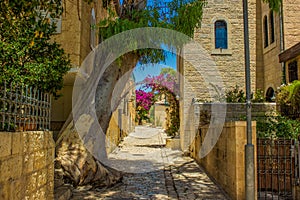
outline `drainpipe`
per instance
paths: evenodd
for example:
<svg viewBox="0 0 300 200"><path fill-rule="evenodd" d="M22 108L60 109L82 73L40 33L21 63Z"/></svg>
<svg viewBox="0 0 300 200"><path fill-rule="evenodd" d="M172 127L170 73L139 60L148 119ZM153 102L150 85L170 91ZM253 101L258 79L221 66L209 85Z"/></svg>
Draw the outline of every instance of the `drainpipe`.
<svg viewBox="0 0 300 200"><path fill-rule="evenodd" d="M284 32L284 25L283 21L284 23L283 14L283 2L281 1L280 9L279 13L280 27L280 52L282 53L285 49ZM284 62L281 63L282 67L282 84L286 84L286 63Z"/></svg>

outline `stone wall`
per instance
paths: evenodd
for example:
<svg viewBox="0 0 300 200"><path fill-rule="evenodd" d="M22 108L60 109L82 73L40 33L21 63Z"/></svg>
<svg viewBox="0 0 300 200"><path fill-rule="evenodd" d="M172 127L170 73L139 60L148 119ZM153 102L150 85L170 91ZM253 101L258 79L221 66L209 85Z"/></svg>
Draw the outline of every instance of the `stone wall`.
<svg viewBox="0 0 300 200"><path fill-rule="evenodd" d="M97 0L90 4L84 1L68 0L63 3L64 12L61 17L62 18L61 33L54 35L52 39L61 45L61 46L70 57L72 68L64 77L64 88L59 92L62 94L62 98L52 100L52 120L57 126L57 128L61 127L63 123L68 117L71 112L72 102L72 96L73 86L78 69L86 57L92 50L91 45L90 39L91 35L91 25L92 9L94 9L96 17L96 22L103 18L107 15L107 11L103 8L101 0ZM99 40L99 32L95 30L95 44L98 44Z"/></svg>
<svg viewBox="0 0 300 200"><path fill-rule="evenodd" d="M227 104L215 103L220 106L224 106L226 109L225 121L234 121L245 120L246 114L246 104L244 103L225 103ZM258 119L256 118L264 117L266 113L276 111L277 107L276 103L252 103L251 114L253 120ZM210 103L195 103L194 106L195 119L200 120L198 123L200 122L201 124L201 120L200 116L203 115L201 116L208 114L208 117L212 116L211 115L211 109L214 104ZM197 123L197 121L194 122ZM216 112L218 111L217 109ZM210 119L205 119L208 120Z"/></svg>
<svg viewBox="0 0 300 200"><path fill-rule="evenodd" d="M231 0L208 0L206 5L203 9L203 18L201 24L201 28L195 30L194 39L201 47L201 52L199 55L199 47L191 45L184 47L182 54L186 60L179 60L179 71L184 77L180 82L181 97L180 108L180 129L182 148L185 152L188 143L186 134L189 135L188 124L189 122L188 117L193 98L198 98L209 101L215 98L210 95L209 91L213 90L212 86L225 86L221 89L228 89L237 85L245 89L245 73L244 50L243 13L243 5L241 1ZM218 20L225 20L227 24L228 40L228 49L215 49L214 23ZM250 52L251 82L251 86L253 90L256 88L256 31L249 31ZM249 30L256 30L256 0L248 0L249 14ZM216 72L222 78L216 78ZM216 69L212 68L216 65ZM194 65L196 62L198 66Z"/></svg>
<svg viewBox="0 0 300 200"><path fill-rule="evenodd" d="M186 127L189 130L188 141L191 142L195 136L200 126L209 124L211 120L220 120L224 119L226 123L227 122L246 120L246 105L241 103L229 103L225 104L217 103L214 104L210 103L194 103L190 110L189 115L189 122ZM270 113L276 111L277 108L276 103L253 103L251 111L252 120L254 121L257 119L264 117L266 113ZM212 105L214 105L213 112L212 109ZM223 110L225 112L219 112Z"/></svg>
<svg viewBox="0 0 300 200"><path fill-rule="evenodd" d="M120 103L117 109L113 112L108 129L106 135L107 141L109 140L106 145L107 145L107 152L109 153L113 151L123 138L127 136L130 132L134 131L135 125L135 84L131 77L125 86L125 87L122 94L123 98Z"/></svg>
<svg viewBox="0 0 300 200"><path fill-rule="evenodd" d="M281 84L282 78L282 67L279 61L278 56L281 50L280 49L280 20L279 13L274 12L274 21L275 31L274 29L275 37L275 41L271 44L270 34L271 36L270 19L271 19L269 5L261 2L260 10L258 10L259 19L258 19L260 34L257 39L262 41L258 43L258 47L256 48L261 50L259 53L263 56L258 56L257 60L258 59L263 59L261 63L260 62L256 68L263 69L262 74L258 74L259 81L263 84L257 86L264 91L265 95L268 89L269 88L273 88L274 92ZM264 25L263 21L266 16L268 20L268 45L269 46L265 47L264 40L264 36L265 32L263 27Z"/></svg>
<svg viewBox="0 0 300 200"><path fill-rule="evenodd" d="M226 123L218 140L216 144L206 157L202 158L199 157L199 152L202 145L205 137L207 133L208 127L204 127L199 130L190 148L192 157L205 169L209 176L211 176L227 193L232 199L236 199L240 200L245 199L245 155L244 151L246 142L246 122L237 121L235 122L230 122ZM253 136L252 143L256 146L256 124L254 121L252 126ZM255 151L255 158L256 156L256 147L254 147ZM255 180L258 178L255 172ZM256 160L255 162L255 170L256 172Z"/></svg>
<svg viewBox="0 0 300 200"><path fill-rule="evenodd" d="M155 126L162 127L164 129L168 128L166 126L166 120L167 116L166 109L170 107L165 105L166 104L155 103L154 106L154 122Z"/></svg>
<svg viewBox="0 0 300 200"><path fill-rule="evenodd" d="M60 92L63 96L52 101L51 126L55 136L57 135L72 111L72 105L73 85L79 68L86 57L92 50L92 47L96 47L99 42L99 31L91 28L92 18L92 9L94 10L96 23L108 16L107 9L104 9L102 0L97 0L93 1L89 4L84 1L69 0L64 2L63 7L64 7L64 11L62 15L62 28L60 33L53 36L53 40L60 44L65 51L70 57L72 68L64 78L64 87ZM118 108L114 113L107 132L107 138L112 142L107 144L107 151L111 152L123 137L134 129L135 109L129 101L129 99L132 95L132 91L135 92L134 81L131 80L127 82L124 92L129 92L126 98L126 111L119 115ZM95 37L94 44L91 44L91 35L93 31ZM110 5L111 10L114 10L113 2L111 0ZM124 108L124 102L119 108Z"/></svg>
<svg viewBox="0 0 300 200"><path fill-rule="evenodd" d="M300 41L300 31L299 27L300 23L300 18L298 14L300 9L300 0L283 0L283 11L284 29L284 33L285 49L287 49L293 46Z"/></svg>
<svg viewBox="0 0 300 200"><path fill-rule="evenodd" d="M55 147L51 132L32 131L34 132L1 132L0 135L0 199L8 200L9 199L23 200L30 199L46 199L53 200L54 180L54 149Z"/></svg>
<svg viewBox="0 0 300 200"><path fill-rule="evenodd" d="M257 54L257 87L261 89L266 93L268 88L272 88L276 91L282 82L282 66L279 62L278 56L281 52L281 48L287 49L291 47L300 41L300 32L299 28L300 22L300 18L296 15L299 11L300 0L283 0L282 4L283 6L283 33L284 47L281 47L280 28L280 17L278 12L274 12L275 37L275 41L271 44L270 37L270 12L269 5L259 0L257 3L257 47L256 46ZM264 47L264 39L263 20L266 15L268 19L268 27L269 45L266 47Z"/></svg>

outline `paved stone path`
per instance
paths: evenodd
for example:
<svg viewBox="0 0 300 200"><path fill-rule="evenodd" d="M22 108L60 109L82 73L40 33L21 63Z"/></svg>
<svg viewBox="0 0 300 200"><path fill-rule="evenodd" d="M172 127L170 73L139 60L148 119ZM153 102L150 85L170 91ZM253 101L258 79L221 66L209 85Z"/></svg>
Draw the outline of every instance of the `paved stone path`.
<svg viewBox="0 0 300 200"><path fill-rule="evenodd" d="M184 200L203 199L227 199L222 191L211 180L192 158L182 156L182 152L168 149L164 147L166 136L161 129L138 126L135 132L126 137L119 147L109 157L111 160L111 166L119 170L126 172L122 182L111 188L107 188L91 190L89 187L79 187L73 191L72 200L90 199L91 200L97 199L116 200L144 200L148 199L167 200L180 199Z"/></svg>

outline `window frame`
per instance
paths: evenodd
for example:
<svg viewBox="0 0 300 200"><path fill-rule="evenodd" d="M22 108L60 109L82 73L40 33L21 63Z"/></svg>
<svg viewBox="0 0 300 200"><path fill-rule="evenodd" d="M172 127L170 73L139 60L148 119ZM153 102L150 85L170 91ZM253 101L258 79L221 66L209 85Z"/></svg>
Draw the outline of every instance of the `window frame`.
<svg viewBox="0 0 300 200"><path fill-rule="evenodd" d="M263 18L263 34L264 48L267 48L269 45L269 34L268 27L269 29L268 25L269 27L268 21L268 17L266 14Z"/></svg>
<svg viewBox="0 0 300 200"><path fill-rule="evenodd" d="M269 43L271 44L275 42L275 24L274 13L271 9L269 16L270 20L269 19L270 32L269 30L270 34L270 39Z"/></svg>
<svg viewBox="0 0 300 200"><path fill-rule="evenodd" d="M297 80L299 79L298 72L298 64L297 60L295 60L289 63L288 64L288 78L289 82L294 82L292 81Z"/></svg>
<svg viewBox="0 0 300 200"><path fill-rule="evenodd" d="M214 40L215 49L228 49L228 28L226 20L216 20L214 23L214 32L215 42ZM222 36L224 37L220 38L217 38L217 29L222 30L222 28L224 29L224 33L221 34L223 34ZM221 26L217 28L217 23L222 23L222 24L218 26ZM218 41L219 40L223 41L218 44L217 45ZM221 43L224 43L223 45L224 45L225 46L221 47L222 45Z"/></svg>
<svg viewBox="0 0 300 200"><path fill-rule="evenodd" d="M232 46L231 41L232 37L231 28L231 24L229 20L226 17L222 16L212 17L210 28L211 26L211 55L214 56L222 55L223 56L232 56ZM218 21L223 21L226 23L227 29L227 49L218 48L217 50L215 43L216 45L215 30L215 23Z"/></svg>

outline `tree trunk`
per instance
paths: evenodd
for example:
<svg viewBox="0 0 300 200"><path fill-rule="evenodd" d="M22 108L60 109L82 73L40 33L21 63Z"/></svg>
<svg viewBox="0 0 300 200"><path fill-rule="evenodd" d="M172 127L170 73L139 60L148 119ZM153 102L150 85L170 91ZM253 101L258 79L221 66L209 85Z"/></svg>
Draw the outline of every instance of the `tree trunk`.
<svg viewBox="0 0 300 200"><path fill-rule="evenodd" d="M120 181L122 177L122 173L107 166L99 162L85 147L75 128L71 113L65 125L60 133L56 145L56 161L63 170L65 179L67 180L75 186L80 185L93 184L95 187L110 186ZM131 73L125 73L132 70L133 70L136 65L138 60L138 56L130 53L123 56L122 62L122 66L119 66L115 61L111 66L107 68L99 82L97 87L95 101L95 108L99 123L104 133L106 133L108 128L112 113L118 106L113 104L119 104L122 92L125 86L124 81L130 77ZM121 84L117 84L121 78L123 79ZM100 143L105 145L105 141Z"/></svg>

